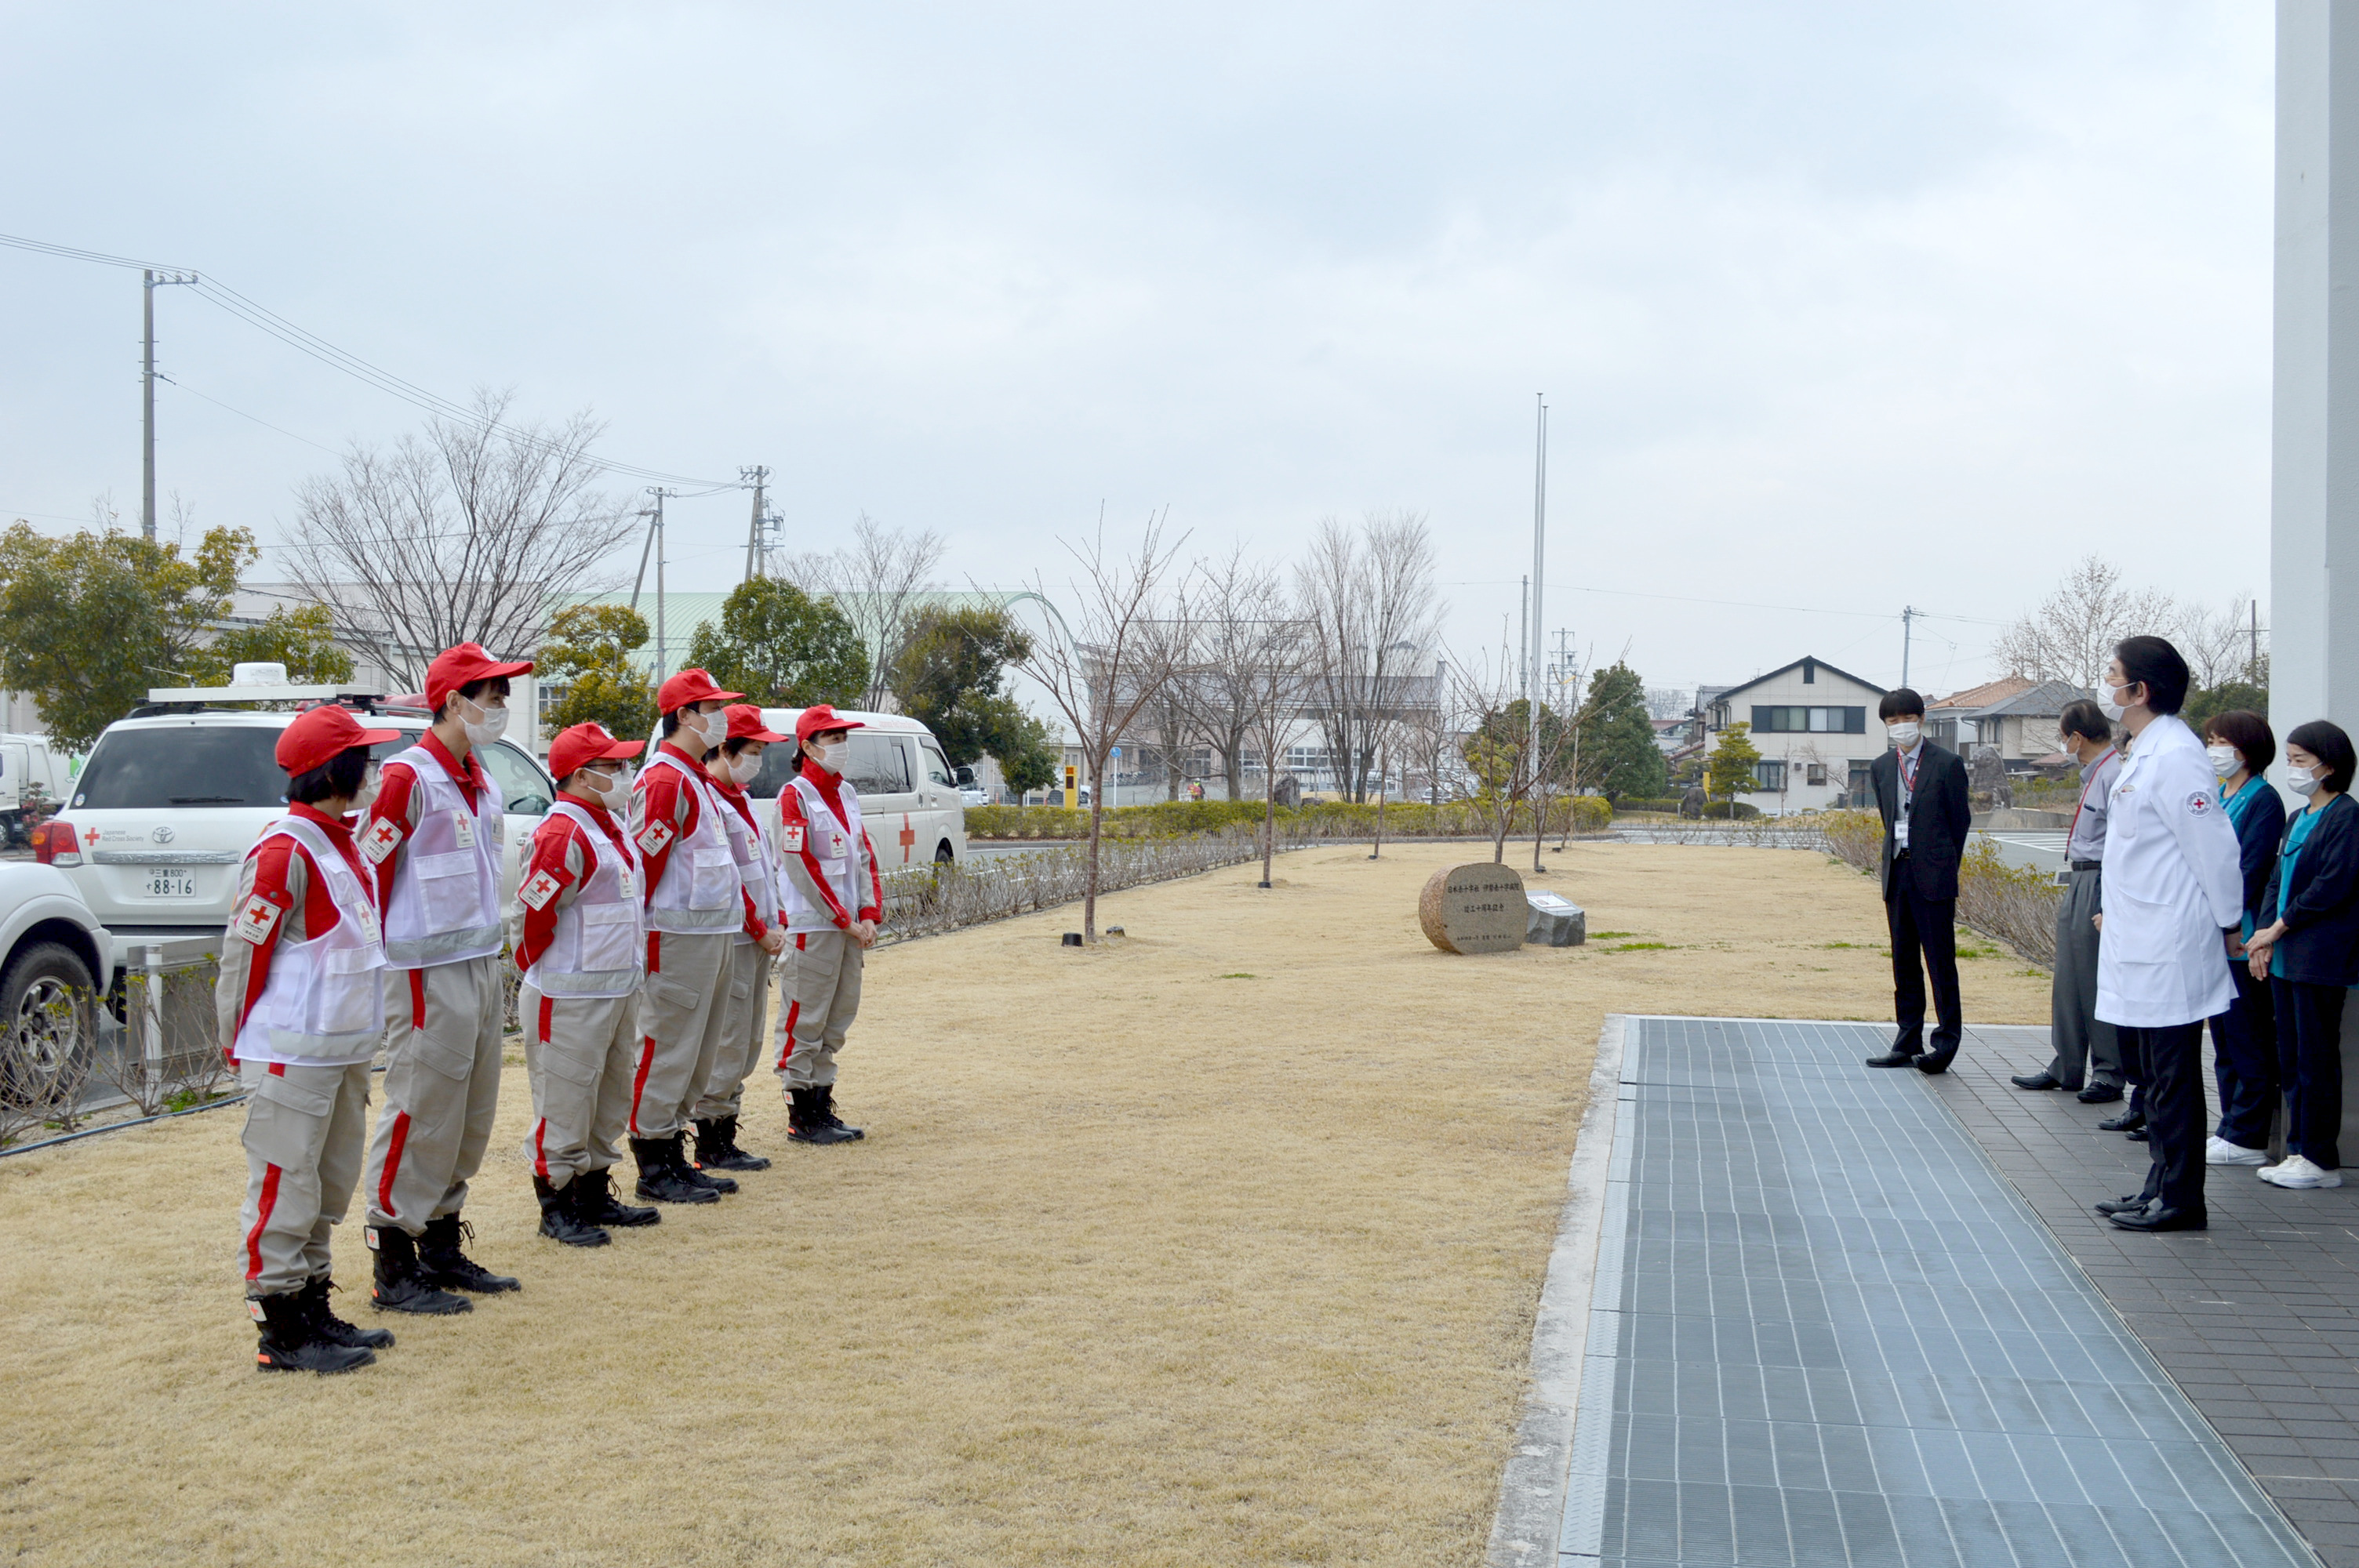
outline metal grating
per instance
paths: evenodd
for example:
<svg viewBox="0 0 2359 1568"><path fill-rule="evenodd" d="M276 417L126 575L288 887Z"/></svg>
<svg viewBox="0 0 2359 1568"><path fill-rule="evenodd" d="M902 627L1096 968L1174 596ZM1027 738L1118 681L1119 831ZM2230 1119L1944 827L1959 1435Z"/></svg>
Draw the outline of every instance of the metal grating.
<svg viewBox="0 0 2359 1568"><path fill-rule="evenodd" d="M1561 1540L1560 1568L1638 1568L1645 1564L2153 1568L2316 1564L2266 1497L1917 1074L1864 1068L1887 1032L1871 1025L1647 1018L1631 1023Z"/></svg>

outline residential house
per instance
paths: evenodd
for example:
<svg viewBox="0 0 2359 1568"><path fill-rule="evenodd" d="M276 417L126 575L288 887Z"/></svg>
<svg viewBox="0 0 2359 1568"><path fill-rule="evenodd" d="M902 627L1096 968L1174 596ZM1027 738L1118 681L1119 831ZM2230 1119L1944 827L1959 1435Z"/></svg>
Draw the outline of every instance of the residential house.
<svg viewBox="0 0 2359 1568"><path fill-rule="evenodd" d="M2062 751L2059 722L2064 707L2075 700L2090 698L2091 692L2062 680L2037 681L2017 674L1928 702L1928 738L1970 757L1978 747L1994 747L2010 773L2029 773L2039 760Z"/></svg>
<svg viewBox="0 0 2359 1568"><path fill-rule="evenodd" d="M1755 788L1737 797L1771 815L1864 804L1869 799L1868 765L1886 746L1883 727L1875 711L1886 690L1810 655L1745 683L1700 691L1706 730L1714 737L1735 722L1749 724L1751 742L1762 755L1755 773Z"/></svg>

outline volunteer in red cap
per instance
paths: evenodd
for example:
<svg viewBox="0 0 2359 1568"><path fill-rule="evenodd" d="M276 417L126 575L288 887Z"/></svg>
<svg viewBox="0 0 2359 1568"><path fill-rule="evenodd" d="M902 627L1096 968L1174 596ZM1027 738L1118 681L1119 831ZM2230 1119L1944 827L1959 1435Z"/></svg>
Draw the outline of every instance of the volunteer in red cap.
<svg viewBox="0 0 2359 1568"><path fill-rule="evenodd" d="M770 1161L745 1151L737 1142L744 1084L762 1058L770 967L785 943L777 869L767 840L758 826L746 788L760 773L767 746L788 739L766 728L759 707L734 703L723 709L729 727L719 755L708 762L706 770L730 814L725 822L741 876L759 916L733 938L726 1018L713 1068L693 1109L698 1162L705 1168L744 1172L767 1169Z"/></svg>
<svg viewBox="0 0 2359 1568"><path fill-rule="evenodd" d="M728 828L731 816L703 762L726 739L725 706L745 694L721 690L704 669L691 667L669 678L658 690L662 742L635 784L630 829L643 864L647 969L641 995L641 1044L628 1115L628 1134L639 1173L636 1195L658 1202L705 1202L738 1189L733 1179L710 1175L690 1161L682 1145L690 1110L712 1074L727 1018L725 1000L734 935L766 930L741 876Z"/></svg>
<svg viewBox="0 0 2359 1568"><path fill-rule="evenodd" d="M348 708L325 706L304 713L287 727L277 744L276 762L289 774L288 815L269 825L245 858L220 963L216 1002L222 1044L251 1092L242 1139L250 1170L239 1245L249 1312L260 1326L256 1362L262 1368L333 1372L370 1364L391 1334L354 1327L330 1309L332 1232L347 1212L363 1162L372 1059L383 1033L385 962L375 889L343 818L367 805L378 781L369 747L399 739L399 730L364 729Z"/></svg>
<svg viewBox="0 0 2359 1568"><path fill-rule="evenodd" d="M504 1016L501 897L505 800L475 753L506 732L510 677L531 671L528 661L500 661L471 642L439 653L429 666L426 693L434 719L419 742L386 761L382 786L358 833L359 850L377 878L391 966L385 1101L373 1137L364 1185L375 1263L373 1303L383 1310L441 1315L472 1309L472 1301L453 1292L485 1293L517 1290L518 1281L485 1271L462 1252L462 1206L487 1148L497 1108Z"/></svg>
<svg viewBox="0 0 2359 1568"><path fill-rule="evenodd" d="M800 771L781 792L775 843L783 870L788 944L780 994L786 1009L778 1029L777 1068L789 1103L790 1141L824 1145L860 1139L863 1131L844 1124L835 1110L836 1056L858 1011L865 951L873 946L882 914L881 882L874 847L864 831L856 791L845 778L850 730L864 727L823 704L804 709L797 720L796 734L802 759Z"/></svg>
<svg viewBox="0 0 2359 1568"><path fill-rule="evenodd" d="M657 1224L658 1210L622 1205L613 1196L610 1171L619 1157L638 1046L638 999L646 960L636 860L621 819L629 801L628 762L644 750L643 741L621 741L595 722L563 730L551 742L548 759L560 793L531 838L517 888L522 925L515 958L523 977L519 1005L535 1117L524 1146L541 1214L540 1234L572 1246L603 1246L611 1240L606 1227Z"/></svg>

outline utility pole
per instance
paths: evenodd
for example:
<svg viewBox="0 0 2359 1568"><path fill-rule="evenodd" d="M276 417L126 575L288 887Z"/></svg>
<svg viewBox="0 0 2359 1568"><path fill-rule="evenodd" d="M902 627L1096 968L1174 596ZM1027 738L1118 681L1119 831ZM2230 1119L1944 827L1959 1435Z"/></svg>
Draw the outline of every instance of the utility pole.
<svg viewBox="0 0 2359 1568"><path fill-rule="evenodd" d="M148 268L143 271L143 481L141 519L144 538L153 542L157 535L155 454L155 341L154 291L157 287L198 283L198 274L160 273Z"/></svg>
<svg viewBox="0 0 2359 1568"><path fill-rule="evenodd" d="M1519 579L1519 606L1517 615L1517 691L1529 697L1532 685L1530 666L1531 641L1529 625L1530 579L1527 574Z"/></svg>
<svg viewBox="0 0 2359 1568"><path fill-rule="evenodd" d="M2248 683L2257 684L2258 678L2257 639L2257 600L2250 602L2251 624L2247 675Z"/></svg>
<svg viewBox="0 0 2359 1568"><path fill-rule="evenodd" d="M748 536L744 580L750 581L755 575L759 540L765 517L765 490L766 479L770 471L766 467L758 465L740 468L741 482L749 483L753 491L753 498Z"/></svg>
<svg viewBox="0 0 2359 1568"><path fill-rule="evenodd" d="M1905 605L1901 617L1904 623L1904 654L1901 686L1908 686L1912 625L1913 619L1925 613Z"/></svg>
<svg viewBox="0 0 2359 1568"><path fill-rule="evenodd" d="M657 579L656 600L657 623L655 640L654 683L659 687L666 676L667 653L665 614L665 563L662 538L664 524L663 501L679 492L659 486L648 488L647 493L653 498L654 505L637 514L650 519L650 526L630 605L636 613L645 579L648 556L654 555Z"/></svg>
<svg viewBox="0 0 2359 1568"><path fill-rule="evenodd" d="M1531 640L1528 649L1532 679L1527 694L1531 701L1531 730L1533 745L1538 744L1540 706L1539 677L1545 658L1544 586L1546 470L1548 411L1543 394L1536 394L1535 511L1530 607Z"/></svg>

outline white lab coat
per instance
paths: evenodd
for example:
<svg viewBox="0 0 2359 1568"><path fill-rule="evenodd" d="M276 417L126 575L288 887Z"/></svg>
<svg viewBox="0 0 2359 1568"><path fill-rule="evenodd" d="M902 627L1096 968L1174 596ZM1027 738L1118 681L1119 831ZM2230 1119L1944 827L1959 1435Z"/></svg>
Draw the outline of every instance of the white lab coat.
<svg viewBox="0 0 2359 1568"><path fill-rule="evenodd" d="M2141 731L2110 793L2102 901L2104 921L2099 955L2096 1017L2119 1026L2157 1027L2204 1020L2226 1011L2235 992L2223 945L2223 930L2241 925L2243 890L2236 835L2219 799L2217 781L2201 745L2189 727L2175 716L2160 716Z"/></svg>

